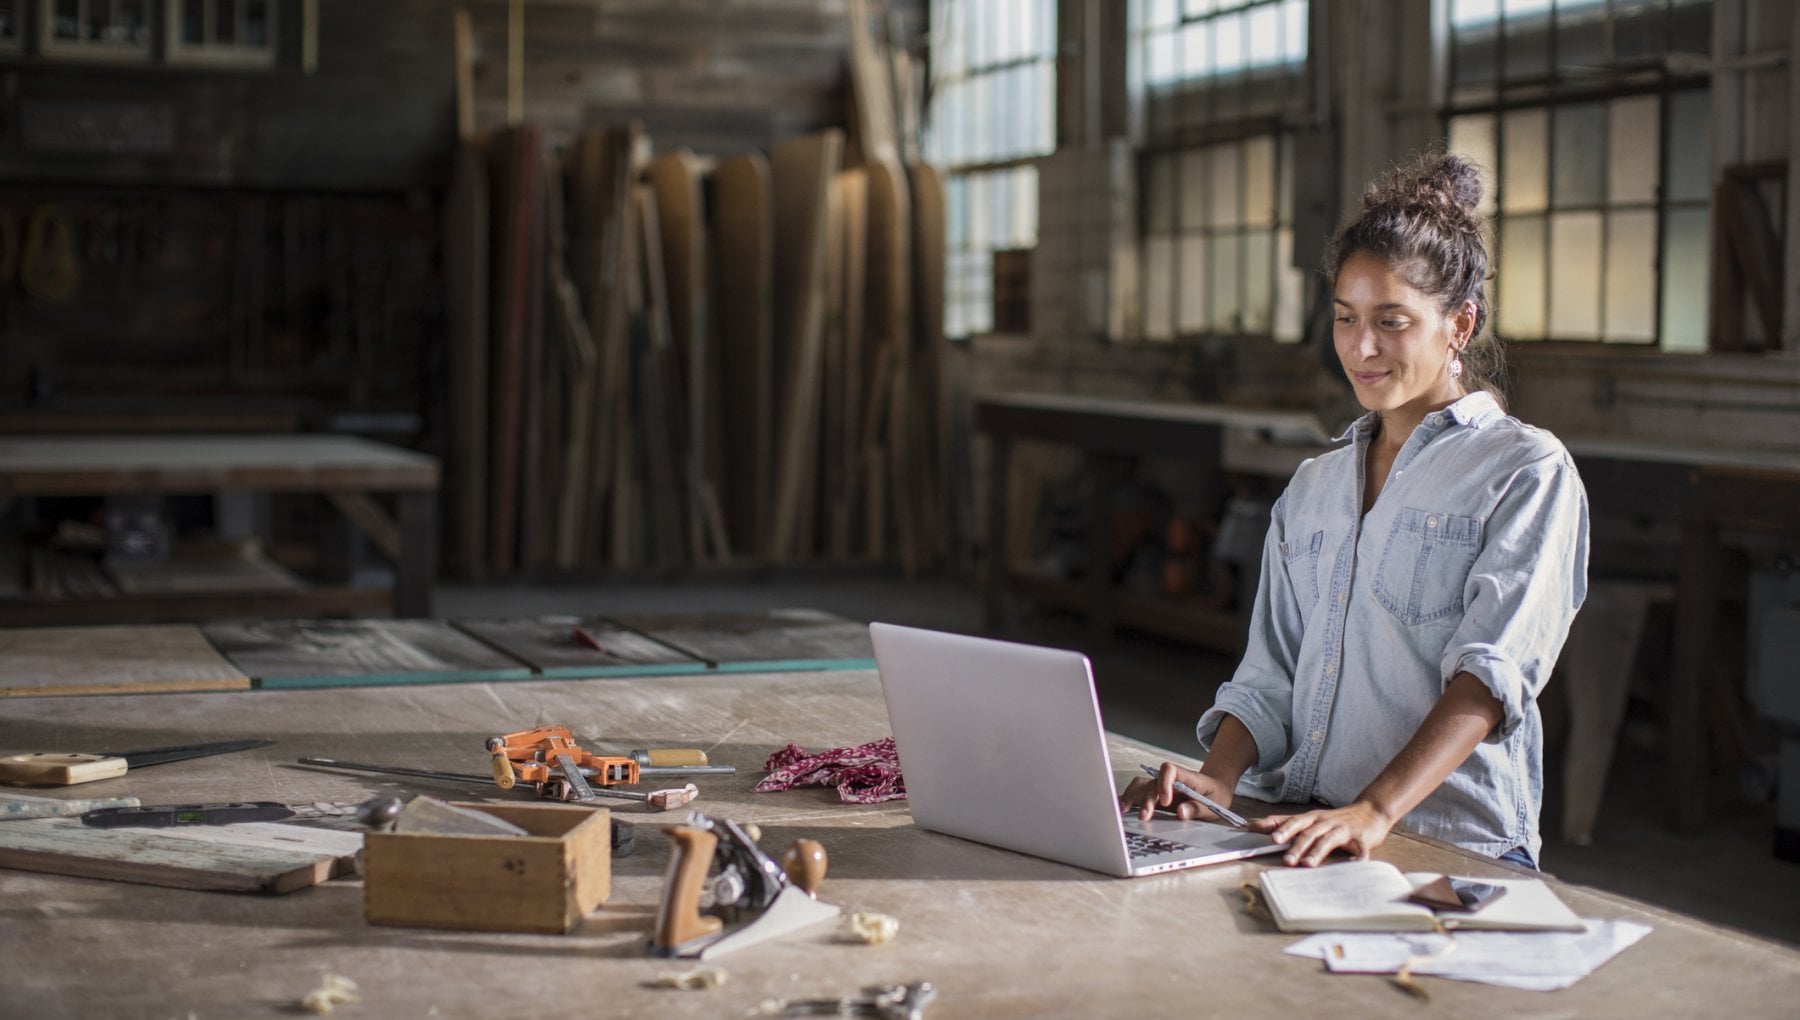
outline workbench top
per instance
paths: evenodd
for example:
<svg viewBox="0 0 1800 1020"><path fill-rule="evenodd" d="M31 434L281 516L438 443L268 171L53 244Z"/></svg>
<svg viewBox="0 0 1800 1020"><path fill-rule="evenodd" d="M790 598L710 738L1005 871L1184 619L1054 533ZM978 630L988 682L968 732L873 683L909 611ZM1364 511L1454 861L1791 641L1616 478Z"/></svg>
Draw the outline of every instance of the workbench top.
<svg viewBox="0 0 1800 1020"><path fill-rule="evenodd" d="M269 748L135 770L123 778L55 792L58 796L138 795L145 803L260 800L356 801L376 793L419 792L475 800L497 790L293 766L302 754L460 772L482 772L486 737L534 725L564 723L600 750L699 745L740 774L700 780L699 810L762 826L762 846L775 852L800 835L822 840L831 859L820 897L849 911L878 911L900 919L898 938L882 947L853 943L828 924L721 958L730 980L708 991L651 988L656 975L690 966L645 955L670 845L651 827L680 821L683 812L648 814L622 801L617 814L640 823L634 854L615 861L611 899L568 936L378 928L364 923L360 882L342 880L276 897L185 890L0 870L0 959L4 959L8 1016L202 1017L289 1016L327 972L356 980L362 1002L340 1008L345 1017L557 1015L741 1017L766 999L847 995L868 984L931 980L940 996L926 1017L1315 1016L1326 1002L1331 1015L1791 1016L1800 982L1800 953L1586 888L1558 884L1558 893L1580 916L1645 922L1653 933L1571 989L1543 994L1423 977L1430 1004L1407 997L1382 978L1326 974L1318 963L1281 954L1296 939L1244 914L1238 889L1265 865L1249 861L1126 881L914 829L905 802L848 806L827 788L753 794L766 755L792 741L814 751L889 734L875 672L855 671L190 694L16 699L0 704L0 754L30 749L124 749L239 737L273 738ZM1419 840L1395 836L1379 854L1404 869L1504 875L1508 868ZM1115 763L1162 757L1164 752L1114 737Z"/></svg>

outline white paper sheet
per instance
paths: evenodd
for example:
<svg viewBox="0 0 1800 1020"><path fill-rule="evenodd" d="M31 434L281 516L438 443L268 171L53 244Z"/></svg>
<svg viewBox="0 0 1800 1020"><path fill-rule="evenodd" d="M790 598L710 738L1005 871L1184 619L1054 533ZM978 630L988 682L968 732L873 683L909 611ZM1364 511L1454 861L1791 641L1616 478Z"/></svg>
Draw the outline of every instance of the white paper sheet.
<svg viewBox="0 0 1800 1020"><path fill-rule="evenodd" d="M1546 991L1569 987L1648 934L1653 929L1633 922L1586 920L1587 930L1582 933L1548 932L1461 932L1451 936L1430 933L1317 933L1285 948L1287 954L1322 960L1333 973L1396 973L1410 959L1413 973L1522 989Z"/></svg>

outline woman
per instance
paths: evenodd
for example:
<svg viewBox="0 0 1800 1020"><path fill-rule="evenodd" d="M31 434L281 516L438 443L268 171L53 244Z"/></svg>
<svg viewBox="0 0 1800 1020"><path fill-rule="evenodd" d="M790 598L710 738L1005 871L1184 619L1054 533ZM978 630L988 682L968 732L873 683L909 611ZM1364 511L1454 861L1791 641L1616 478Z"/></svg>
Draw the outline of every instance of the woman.
<svg viewBox="0 0 1800 1020"><path fill-rule="evenodd" d="M1196 727L1206 760L1198 772L1164 762L1158 776L1128 786L1121 803L1146 818L1160 805L1184 817L1213 818L1213 812L1173 790L1177 779L1228 807L1235 793L1260 800L1322 806L1251 823L1286 843L1288 865L1318 865L1335 849L1366 858L1395 826L1533 868L1540 849L1543 729L1536 703L1585 594L1588 538L1587 499L1572 460L1555 437L1505 414L1493 381L1499 363L1482 287L1489 268L1477 207L1481 187L1475 166L1454 155L1438 155L1389 174L1366 192L1361 217L1334 238L1326 261L1334 292L1336 353L1365 414L1342 435L1352 443L1302 464L1273 509L1245 658Z"/></svg>

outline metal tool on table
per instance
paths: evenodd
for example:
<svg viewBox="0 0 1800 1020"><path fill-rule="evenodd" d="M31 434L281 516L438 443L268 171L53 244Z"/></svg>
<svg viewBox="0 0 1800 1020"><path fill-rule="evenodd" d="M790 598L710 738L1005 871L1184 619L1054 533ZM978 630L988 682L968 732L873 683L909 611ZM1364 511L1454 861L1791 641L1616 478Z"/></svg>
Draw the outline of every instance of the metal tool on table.
<svg viewBox="0 0 1800 1020"><path fill-rule="evenodd" d="M113 778L124 775L129 769L257 748L269 745L273 741L252 739L195 744L122 752L45 752L21 754L0 758L0 782L16 785L71 785Z"/></svg>
<svg viewBox="0 0 1800 1020"><path fill-rule="evenodd" d="M290 805L271 801L250 802L106 807L87 811L80 816L83 825L102 828L222 825L244 822L304 821L326 818L350 818L370 828L382 828L392 823L403 805L399 797L380 796L357 803L325 803Z"/></svg>
<svg viewBox="0 0 1800 1020"><path fill-rule="evenodd" d="M781 1003L781 1016L860 1016L881 1018L885 1020L922 1020L926 1008L936 998L936 989L929 981L869 987L860 995L835 998L795 999Z"/></svg>
<svg viewBox="0 0 1800 1020"><path fill-rule="evenodd" d="M704 752L696 749L633 751L626 755L593 754L577 744L566 726L546 726L490 738L487 742L494 785L508 790L521 781L533 785L541 797L566 801L588 801L602 794L594 788L637 784L643 777L660 775L735 774L735 767L707 765Z"/></svg>
<svg viewBox="0 0 1800 1020"><path fill-rule="evenodd" d="M817 900L815 892L827 869L824 849L814 840L798 840L784 856L787 866L776 862L758 846L755 828L693 812L685 823L665 830L675 845L665 877L665 885L649 947L656 956L713 958L840 916L840 907ZM713 913L701 913L702 899L710 899Z"/></svg>
<svg viewBox="0 0 1800 1020"><path fill-rule="evenodd" d="M493 777L485 775L457 773L355 762L310 756L297 759L297 763L311 766L457 782L488 786L494 785ZM638 801L655 810L667 810L686 805L698 796L698 791L693 783L681 787L645 792L631 791L608 788L590 789L596 798L610 798Z"/></svg>

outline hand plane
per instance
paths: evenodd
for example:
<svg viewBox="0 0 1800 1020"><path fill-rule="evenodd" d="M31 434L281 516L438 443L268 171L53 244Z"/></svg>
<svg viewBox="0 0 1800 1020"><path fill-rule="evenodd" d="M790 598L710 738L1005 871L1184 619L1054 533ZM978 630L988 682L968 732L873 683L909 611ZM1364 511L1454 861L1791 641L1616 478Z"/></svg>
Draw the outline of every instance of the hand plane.
<svg viewBox="0 0 1800 1020"><path fill-rule="evenodd" d="M691 812L686 824L665 829L674 845L649 949L654 956L711 958L838 917L841 908L817 900L813 893L823 878L827 864L823 847L814 840L796 840L779 864L759 847L754 827ZM702 897L709 899L713 913L700 913Z"/></svg>

